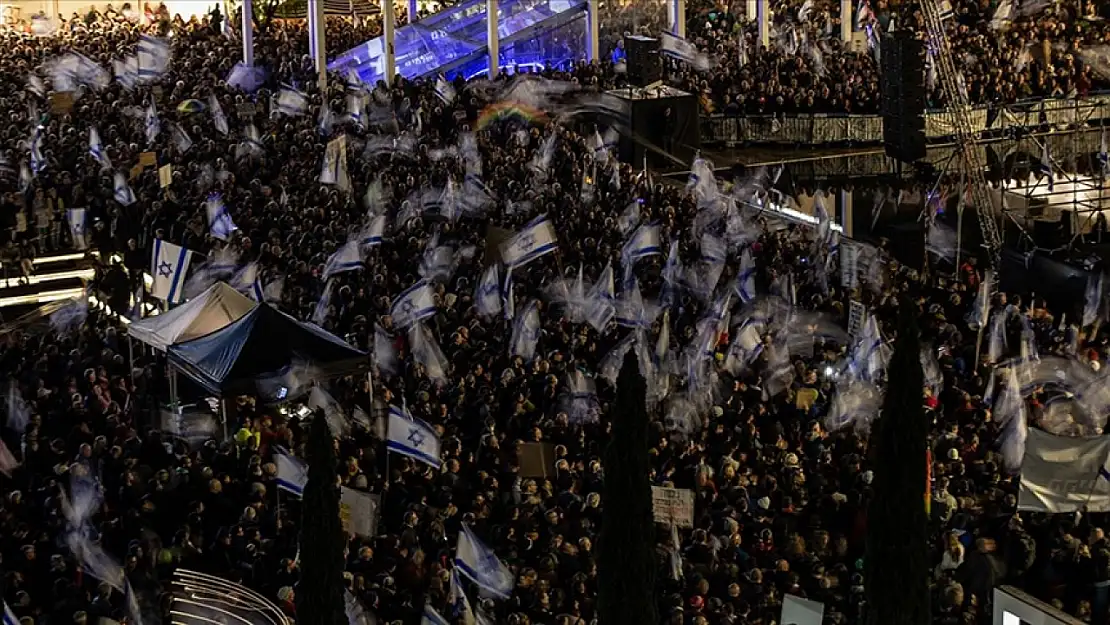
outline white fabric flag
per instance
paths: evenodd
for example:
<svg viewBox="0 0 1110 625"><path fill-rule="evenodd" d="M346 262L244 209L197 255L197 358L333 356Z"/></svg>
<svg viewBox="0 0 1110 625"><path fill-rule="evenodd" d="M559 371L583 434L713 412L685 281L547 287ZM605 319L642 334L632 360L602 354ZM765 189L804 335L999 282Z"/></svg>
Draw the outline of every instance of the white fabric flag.
<svg viewBox="0 0 1110 625"><path fill-rule="evenodd" d="M183 300L184 288L190 260L190 253L188 249L156 238L152 255L151 273L153 280L151 295L156 298L172 303L178 303Z"/></svg>
<svg viewBox="0 0 1110 625"><path fill-rule="evenodd" d="M299 497L303 495L303 490L308 481L307 468L299 459L289 455L279 448L274 454L273 459L277 469L277 484L279 489L285 490Z"/></svg>
<svg viewBox="0 0 1110 625"><path fill-rule="evenodd" d="M1085 507L1091 512L1110 512L1110 474L1105 466L1110 455L1110 436L1083 438L1056 436L1034 428L1029 428L1025 454L1022 462L1018 504L1018 510L1025 510L1052 513L1073 513Z"/></svg>

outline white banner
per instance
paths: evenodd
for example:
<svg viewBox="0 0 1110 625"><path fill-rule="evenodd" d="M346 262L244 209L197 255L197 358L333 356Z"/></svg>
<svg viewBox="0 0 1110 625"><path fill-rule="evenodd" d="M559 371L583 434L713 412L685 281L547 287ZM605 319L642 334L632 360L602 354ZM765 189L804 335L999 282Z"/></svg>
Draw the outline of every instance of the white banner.
<svg viewBox="0 0 1110 625"><path fill-rule="evenodd" d="M854 289L858 287L858 261L860 252L859 248L849 241L842 239L840 242L839 248L841 275L841 286L847 289Z"/></svg>
<svg viewBox="0 0 1110 625"><path fill-rule="evenodd" d="M693 491L685 489L670 488L653 486L652 491L653 514L655 522L682 527L693 527L694 500Z"/></svg>
<svg viewBox="0 0 1110 625"><path fill-rule="evenodd" d="M862 303L856 300L851 300L850 302L848 323L847 330L850 340L853 341L857 338L866 318L866 308Z"/></svg>
<svg viewBox="0 0 1110 625"><path fill-rule="evenodd" d="M1021 469L1018 509L1052 513L1072 513L1085 507L1091 512L1110 512L1110 475L1105 467L1110 453L1110 436L1091 438L1080 438L1056 436L1030 427Z"/></svg>
<svg viewBox="0 0 1110 625"><path fill-rule="evenodd" d="M380 499L378 495L358 491L343 486L341 490L340 517L345 531L362 537L375 537L376 533L379 514L379 505Z"/></svg>

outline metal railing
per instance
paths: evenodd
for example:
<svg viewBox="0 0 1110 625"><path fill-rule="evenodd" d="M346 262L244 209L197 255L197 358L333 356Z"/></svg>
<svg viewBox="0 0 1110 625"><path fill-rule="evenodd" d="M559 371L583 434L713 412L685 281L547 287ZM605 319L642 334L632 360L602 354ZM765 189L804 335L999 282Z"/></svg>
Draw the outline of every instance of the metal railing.
<svg viewBox="0 0 1110 625"><path fill-rule="evenodd" d="M862 145L882 143L882 117L878 115L801 114L797 115L753 115L731 116L715 114L701 119L701 141L707 144L717 143L729 148L745 144L785 144L796 145L849 144ZM1110 120L1110 94L1099 94L1083 98L1034 100L1005 105L984 105L971 108L970 119L975 133L1004 134L1008 131L1060 130L1098 124L1103 120ZM946 111L929 111L925 117L925 135L930 143L939 143L954 140L956 129L952 115Z"/></svg>

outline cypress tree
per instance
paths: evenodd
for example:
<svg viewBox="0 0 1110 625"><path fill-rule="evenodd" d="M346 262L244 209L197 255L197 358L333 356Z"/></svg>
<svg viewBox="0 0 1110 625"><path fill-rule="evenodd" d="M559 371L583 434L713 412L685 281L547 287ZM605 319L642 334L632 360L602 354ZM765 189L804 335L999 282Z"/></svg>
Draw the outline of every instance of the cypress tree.
<svg viewBox="0 0 1110 625"><path fill-rule="evenodd" d="M308 479L302 498L302 523L299 541L301 574L295 597L298 625L347 625L345 611L344 552L346 541L340 518L340 496L336 472L337 460L332 436L323 412L318 410L312 419L307 443Z"/></svg>
<svg viewBox="0 0 1110 625"><path fill-rule="evenodd" d="M930 625L929 591L928 530L924 499L927 479L926 462L928 424L923 406L923 373L920 361L920 339L917 324L917 304L905 297L900 303L896 342L888 369L887 388L881 416L876 422L870 441L874 466L873 493L868 509L865 569L866 625Z"/></svg>
<svg viewBox="0 0 1110 625"><path fill-rule="evenodd" d="M617 381L616 398L611 410L612 425L610 439L603 457L604 480L602 525L598 548L599 621L601 625L644 625L657 623L657 597L655 591L656 563L651 488L649 478L649 421L646 406L646 385L633 350L628 351Z"/></svg>

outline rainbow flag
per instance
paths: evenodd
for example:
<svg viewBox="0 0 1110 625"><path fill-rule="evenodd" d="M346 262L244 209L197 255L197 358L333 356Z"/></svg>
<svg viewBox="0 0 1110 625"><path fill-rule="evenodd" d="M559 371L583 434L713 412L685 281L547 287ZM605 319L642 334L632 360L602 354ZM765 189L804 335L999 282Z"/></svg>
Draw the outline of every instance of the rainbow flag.
<svg viewBox="0 0 1110 625"><path fill-rule="evenodd" d="M495 121L501 119L509 119L514 118L529 124L541 124L546 122L546 116L542 111L518 102L505 101L492 104L483 109L478 117L477 127L480 131Z"/></svg>

